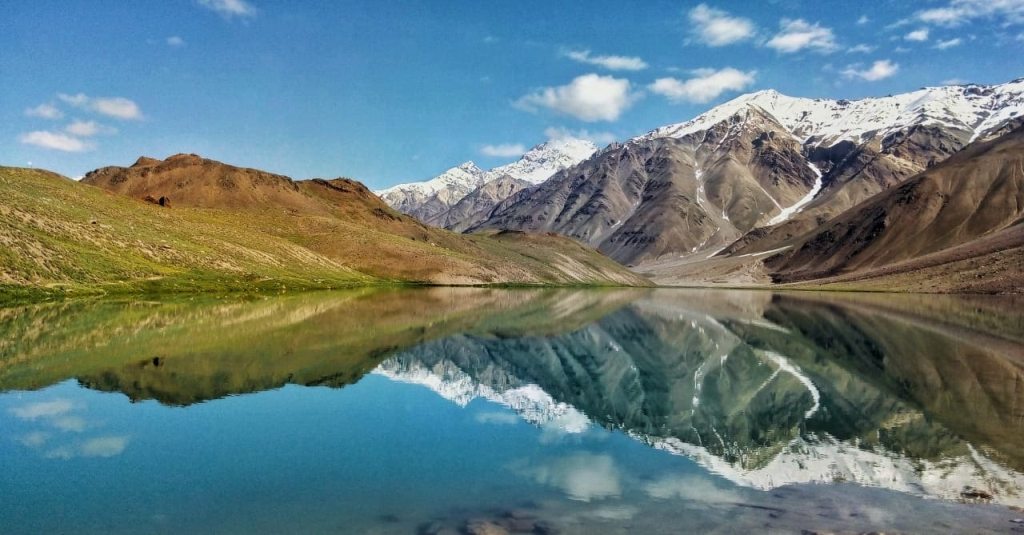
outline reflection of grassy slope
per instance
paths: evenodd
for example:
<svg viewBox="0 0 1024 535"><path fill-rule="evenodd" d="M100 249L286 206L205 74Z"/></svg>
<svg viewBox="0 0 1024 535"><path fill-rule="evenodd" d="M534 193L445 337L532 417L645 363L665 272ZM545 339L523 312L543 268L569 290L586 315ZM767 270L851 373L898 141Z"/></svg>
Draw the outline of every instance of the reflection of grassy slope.
<svg viewBox="0 0 1024 535"><path fill-rule="evenodd" d="M366 206L346 204L332 197L308 201L324 211L294 212L275 205L223 208L176 207L167 209L38 170L0 167L0 301L37 298L60 293L97 293L324 288L386 282L549 284L612 284L643 285L647 282L605 257L562 237L501 235L467 237L427 227L411 219L378 209L383 215L374 218L373 203L384 205L367 192ZM333 199L338 206L326 207Z"/></svg>
<svg viewBox="0 0 1024 535"><path fill-rule="evenodd" d="M990 446L1015 467L1024 467L1024 429L1020 424L1024 402L1024 363L1006 352L1016 346L1006 344L1004 340L975 332L967 343L949 334L949 315L928 318L924 308L911 316L874 309L862 308L859 300L849 304L834 296L827 302L790 297L777 300L765 317L791 330L791 334L755 327L731 326L749 343L789 355L821 388L825 410L811 425L841 438L859 438L866 447L880 443L890 450L907 452L916 457L935 460L952 455L967 455L965 440L978 446ZM972 316L966 312L952 317ZM947 302L940 309L953 306Z"/></svg>
<svg viewBox="0 0 1024 535"><path fill-rule="evenodd" d="M596 319L632 296L631 291L590 291L576 314L556 315L546 313L563 301L580 298L561 291L436 288L415 290L356 290L248 300L206 299L156 303L91 302L83 301L0 310L0 389L37 389L74 376L97 389L122 391L135 399L154 398L171 404L185 404L232 394L276 388L287 383L342 385L356 380L393 351L458 332L490 333L499 330L541 329L553 333Z"/></svg>

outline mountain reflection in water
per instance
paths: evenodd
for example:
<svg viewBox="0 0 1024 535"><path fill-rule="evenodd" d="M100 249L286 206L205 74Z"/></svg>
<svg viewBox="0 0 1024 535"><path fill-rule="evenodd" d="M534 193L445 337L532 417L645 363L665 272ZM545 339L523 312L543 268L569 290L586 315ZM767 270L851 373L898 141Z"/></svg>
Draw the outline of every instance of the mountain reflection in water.
<svg viewBox="0 0 1024 535"><path fill-rule="evenodd" d="M639 442L686 458L742 487L768 490L795 483L851 483L948 500L1024 505L1024 327L1021 303L1009 299L681 290L514 290L440 289L336 292L250 300L206 299L161 303L82 301L0 310L0 391L41 389L73 378L89 389L123 393L135 401L154 399L165 405L187 406L233 395L276 389L288 384L344 387L374 373L398 382L421 384L461 407L480 397L508 407L529 424L564 435L582 433L594 425L621 432ZM581 463L600 467L600 460L580 458Z"/></svg>

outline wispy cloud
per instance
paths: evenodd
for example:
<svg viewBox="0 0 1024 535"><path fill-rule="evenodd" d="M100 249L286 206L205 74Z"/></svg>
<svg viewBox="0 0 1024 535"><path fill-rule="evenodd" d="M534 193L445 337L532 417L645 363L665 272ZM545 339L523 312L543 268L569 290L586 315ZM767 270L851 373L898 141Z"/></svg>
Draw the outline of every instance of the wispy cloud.
<svg viewBox="0 0 1024 535"><path fill-rule="evenodd" d="M186 45L185 41L182 37L178 36L171 36L166 38L166 44L172 47L182 47Z"/></svg>
<svg viewBox="0 0 1024 535"><path fill-rule="evenodd" d="M937 42L934 46L935 49L944 50L958 46L963 43L961 38L954 38L947 40L941 40Z"/></svg>
<svg viewBox="0 0 1024 535"><path fill-rule="evenodd" d="M25 115L32 117L36 117L54 120L62 118L64 114L62 111L52 104L48 103L44 103L34 107L24 110Z"/></svg>
<svg viewBox="0 0 1024 535"><path fill-rule="evenodd" d="M73 94L58 93L58 98L67 104L121 120L135 120L142 119L143 115L138 104L129 99L121 97L89 97L83 93Z"/></svg>
<svg viewBox="0 0 1024 535"><path fill-rule="evenodd" d="M865 15L861 15L856 22L857 25L864 25L871 21L869 17Z"/></svg>
<svg viewBox="0 0 1024 535"><path fill-rule="evenodd" d="M257 13L256 7L244 0L198 0L198 4L203 7L213 11L228 19L235 18L245 19L254 17Z"/></svg>
<svg viewBox="0 0 1024 535"><path fill-rule="evenodd" d="M858 44L847 49L847 53L870 53L874 51L876 47L865 44Z"/></svg>
<svg viewBox="0 0 1024 535"><path fill-rule="evenodd" d="M916 19L922 22L952 27L959 26L973 20L982 18L999 19L1004 23L1017 24L1024 23L1024 0L953 0L942 6L918 11L915 15Z"/></svg>
<svg viewBox="0 0 1024 535"><path fill-rule="evenodd" d="M683 102L706 103L716 98L727 91L738 91L746 88L755 82L756 71L750 71L745 72L730 67L718 70L710 69L700 69L693 72L694 76L685 80L668 77L658 79L647 88L654 93L659 94L674 102Z"/></svg>
<svg viewBox="0 0 1024 535"><path fill-rule="evenodd" d="M858 65L851 65L842 71L843 76L849 79L858 78L867 81L876 81L888 78L896 74L899 69L899 65L894 63L889 60L877 60L868 69L860 69Z"/></svg>
<svg viewBox="0 0 1024 535"><path fill-rule="evenodd" d="M637 71L645 69L649 66L642 58L638 57L610 55L604 55L592 56L590 50L572 50L564 52L564 56L568 58L581 63L599 66L609 70Z"/></svg>
<svg viewBox="0 0 1024 535"><path fill-rule="evenodd" d="M523 155L526 151L525 145L516 143L516 144L507 143L503 144L492 145L488 144L481 147L480 153L486 156L497 157L514 157Z"/></svg>
<svg viewBox="0 0 1024 535"><path fill-rule="evenodd" d="M88 121L74 120L65 127L64 131L69 134L80 137L90 137L99 134L113 134L117 132L116 129L98 123L94 121Z"/></svg>
<svg viewBox="0 0 1024 535"><path fill-rule="evenodd" d="M572 130L562 127L547 127L544 132L545 136L550 140L579 139L590 141L597 145L606 145L612 143L618 138L611 132L591 131L586 129Z"/></svg>
<svg viewBox="0 0 1024 535"><path fill-rule="evenodd" d="M756 25L749 19L733 16L722 10L712 8L705 4L700 4L689 11L688 18L692 25L691 34L696 41L712 47L718 47L736 43L752 38L756 32Z"/></svg>
<svg viewBox="0 0 1024 535"><path fill-rule="evenodd" d="M817 23L810 23L802 19L783 19L780 23L780 31L765 44L781 53L793 53L805 50L810 50L825 53L834 51L837 47L834 34L831 28L825 27Z"/></svg>
<svg viewBox="0 0 1024 535"><path fill-rule="evenodd" d="M588 122L605 121L615 121L641 96L634 92L630 81L609 76L604 76L591 73L577 77L568 84L561 86L543 88L523 96L514 103L516 107L533 112L542 107Z"/></svg>

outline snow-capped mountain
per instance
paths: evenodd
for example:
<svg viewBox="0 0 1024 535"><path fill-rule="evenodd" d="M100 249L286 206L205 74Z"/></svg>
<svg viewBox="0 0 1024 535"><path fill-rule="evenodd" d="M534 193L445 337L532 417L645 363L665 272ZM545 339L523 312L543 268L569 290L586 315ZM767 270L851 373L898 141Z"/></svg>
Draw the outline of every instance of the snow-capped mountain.
<svg viewBox="0 0 1024 535"><path fill-rule="evenodd" d="M517 161L503 166L497 167L487 173L488 181L496 179L502 175L506 175L535 184L541 183L557 172L572 166L588 158L597 151L598 147L588 140L573 138L562 138L550 140L532 148Z"/></svg>
<svg viewBox="0 0 1024 535"><path fill-rule="evenodd" d="M385 202L392 207L422 220L443 211L485 183L487 173L471 161L469 161L447 170L440 175L427 181L401 184L375 192Z"/></svg>
<svg viewBox="0 0 1024 535"><path fill-rule="evenodd" d="M517 161L485 171L472 162L467 162L446 171L440 175L427 181L402 184L376 192L385 202L394 208L433 225L451 219L444 216L446 211L479 187L506 176L533 184L542 183L557 172L574 165L590 157L598 148L590 141L568 137L550 140L532 148Z"/></svg>
<svg viewBox="0 0 1024 535"><path fill-rule="evenodd" d="M516 194L494 208L487 219L469 229L504 229L559 233L589 244L622 263L645 266L650 273L670 277L685 264L703 260L724 250L723 255L758 255L785 246L785 241L816 229L821 223L947 159L973 141L987 138L1024 119L1024 83L1023 79L987 87L974 84L926 88L904 94L857 100L837 100L790 97L774 91L762 91L738 97L688 121L661 127L641 136L609 146L540 185Z"/></svg>
<svg viewBox="0 0 1024 535"><path fill-rule="evenodd" d="M915 126L932 124L970 132L973 140L1000 126L1008 120L1024 114L1024 78L1000 85L986 86L972 84L922 88L912 92L884 97L855 100L813 99L787 96L773 90L760 91L742 96L714 108L690 121L664 126L636 139L649 139L661 137L681 138L694 133L704 131L746 108L755 107L768 113L802 142L827 147L844 140L861 142Z"/></svg>

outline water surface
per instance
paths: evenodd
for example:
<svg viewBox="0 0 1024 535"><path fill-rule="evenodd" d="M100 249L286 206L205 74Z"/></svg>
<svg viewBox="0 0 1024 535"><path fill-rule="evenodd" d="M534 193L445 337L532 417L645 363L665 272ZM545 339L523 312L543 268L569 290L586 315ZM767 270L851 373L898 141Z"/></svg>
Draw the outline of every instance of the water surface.
<svg viewBox="0 0 1024 535"><path fill-rule="evenodd" d="M492 529L529 533L889 531L1001 533L1024 528L1024 449L1024 318L1020 301L1000 298L667 290L508 290L440 289L335 292L252 299L210 297L162 301L79 301L0 310L0 525L4 533L244 533L257 532L462 533Z"/></svg>

